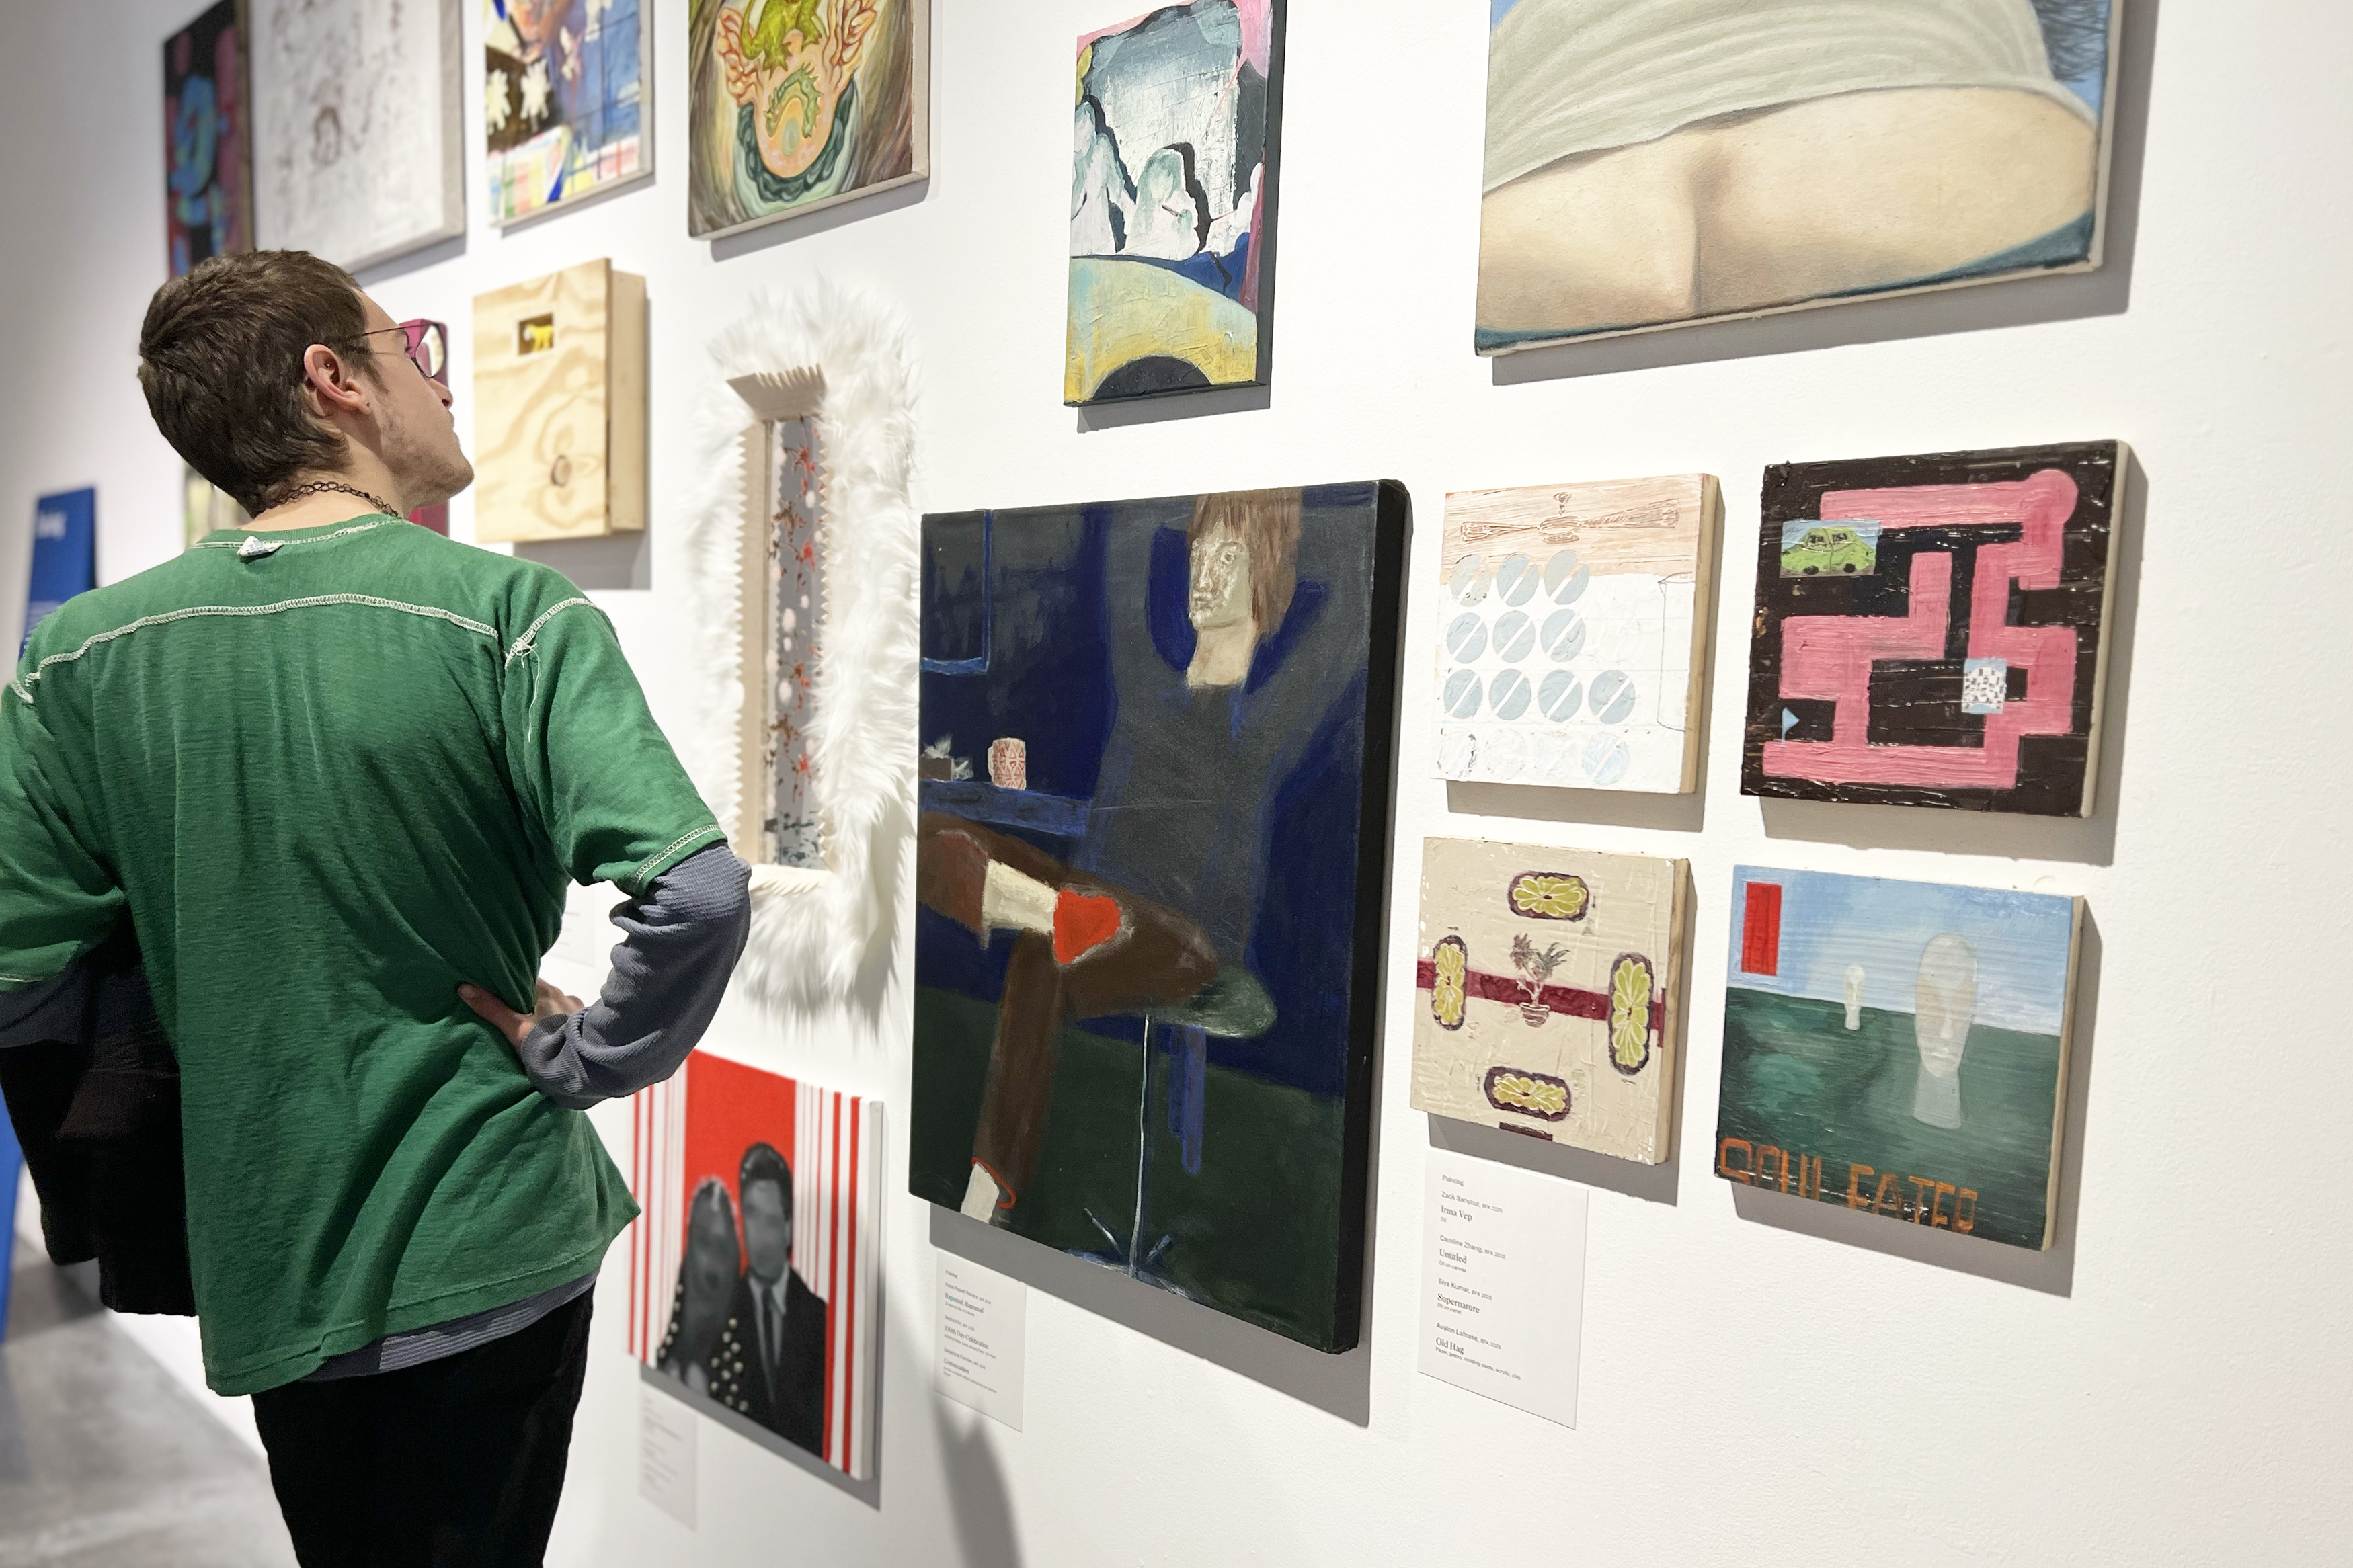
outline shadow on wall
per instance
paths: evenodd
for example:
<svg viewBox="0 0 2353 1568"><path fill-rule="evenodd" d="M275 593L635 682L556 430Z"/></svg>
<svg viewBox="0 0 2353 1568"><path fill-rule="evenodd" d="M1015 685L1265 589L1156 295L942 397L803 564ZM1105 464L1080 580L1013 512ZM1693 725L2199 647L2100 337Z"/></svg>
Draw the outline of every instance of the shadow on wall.
<svg viewBox="0 0 2353 1568"><path fill-rule="evenodd" d="M957 1561L965 1568L1021 1568L1023 1560L1012 1515L1009 1489L987 1430L989 1419L943 1399L935 1399L934 1415L959 1551Z"/></svg>
<svg viewBox="0 0 2353 1568"><path fill-rule="evenodd" d="M1124 1328L1196 1356L1361 1426L1369 1426L1370 1346L1373 1339L1370 1289L1357 1348L1339 1355L1324 1354L1111 1269L1013 1236L936 1205L929 1205L931 1245L1059 1298ZM1368 1225L1367 1259L1374 1250Z"/></svg>
<svg viewBox="0 0 2353 1568"><path fill-rule="evenodd" d="M2050 1249L2038 1251L1849 1210L1843 1204L1800 1198L1764 1187L1728 1182L1736 1212L1745 1220L2059 1297L2072 1297L2078 1208L2104 947L2094 914L2087 905L2082 931L2067 1078L2054 1240Z"/></svg>
<svg viewBox="0 0 2353 1568"><path fill-rule="evenodd" d="M2129 309L2159 0L2127 0L2120 26L2103 264L2096 271L2010 280L1885 299L1847 301L1781 314L1668 329L1582 343L1572 342L1505 355L1492 361L1492 384L1501 386L2124 314Z"/></svg>

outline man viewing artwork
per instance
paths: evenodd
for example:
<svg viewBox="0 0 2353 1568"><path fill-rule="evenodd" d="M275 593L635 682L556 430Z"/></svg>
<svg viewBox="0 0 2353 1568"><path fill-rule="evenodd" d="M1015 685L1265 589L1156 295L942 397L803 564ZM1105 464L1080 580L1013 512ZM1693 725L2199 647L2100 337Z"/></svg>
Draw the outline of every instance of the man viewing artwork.
<svg viewBox="0 0 2353 1568"><path fill-rule="evenodd" d="M554 570L459 544L401 520L470 483L444 389L401 353L417 342L338 268L297 251L215 257L156 292L142 330L140 379L157 425L185 459L253 515L153 570L78 597L37 628L0 701L0 1047L73 1038L93 1015L98 949L133 937L180 1079L189 1270L211 1387L252 1396L277 1494L302 1563L537 1563L562 1487L598 1266L638 1209L582 1110L668 1078L707 1028L748 931L748 875L656 726L607 617ZM625 935L600 997L586 1005L534 976L559 928L567 884L610 881L626 896L612 915Z"/></svg>

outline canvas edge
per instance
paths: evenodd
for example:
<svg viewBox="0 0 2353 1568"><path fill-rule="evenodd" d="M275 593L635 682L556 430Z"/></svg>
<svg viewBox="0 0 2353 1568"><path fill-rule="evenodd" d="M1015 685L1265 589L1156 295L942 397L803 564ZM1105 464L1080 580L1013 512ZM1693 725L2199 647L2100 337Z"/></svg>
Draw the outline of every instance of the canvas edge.
<svg viewBox="0 0 2353 1568"><path fill-rule="evenodd" d="M785 223L930 179L928 172L914 172L793 207L786 211L763 216L724 228L693 231L690 214L690 239L701 242L723 239L779 223Z"/></svg>
<svg viewBox="0 0 2353 1568"><path fill-rule="evenodd" d="M1376 1082L1383 1058L1380 1001L1386 986L1388 894L1404 661L1409 638L1406 584L1412 506L1409 489L1400 480L1375 480L1371 598L1364 751L1361 770L1355 931L1350 980L1350 1033L1343 1120L1342 1183L1334 1309L1329 1342L1303 1342L1331 1354L1345 1353L1360 1344L1370 1249L1371 1163L1377 1142Z"/></svg>
<svg viewBox="0 0 2353 1568"><path fill-rule="evenodd" d="M2097 813L2105 721L2108 695L2116 570L2121 555L2121 540L2125 526L2132 453L2129 444L2119 439L2105 443L2113 448L2113 475L2109 497L2107 552L2103 570L2099 627L2094 658L2092 706L2087 726L2084 784L2077 817L2088 819Z"/></svg>
<svg viewBox="0 0 2353 1568"><path fill-rule="evenodd" d="M1250 384L1265 388L1271 386L1279 261L1283 153L1283 122L1286 95L1288 0L1268 0L1270 28L1266 146L1262 150L1265 214L1262 232L1251 237L1259 247L1260 299L1255 383Z"/></svg>
<svg viewBox="0 0 2353 1568"><path fill-rule="evenodd" d="M1683 1076L1684 1038L1688 1011L1690 928L1694 904L1691 862L1683 858L1666 858L1672 889L1669 918L1668 972L1662 988L1665 995L1665 1017L1660 1038L1661 1072L1651 1154L1635 1163L1653 1166L1669 1165L1674 1157L1676 1094Z"/></svg>
<svg viewBox="0 0 2353 1568"><path fill-rule="evenodd" d="M882 1410L880 1379L885 1282L881 1262L886 1237L888 1123L884 1101L871 1097L857 1096L865 1127L860 1171L856 1172L859 1237L855 1263L857 1295L866 1305L853 1333L850 1356L854 1380L851 1403L857 1435L846 1468L853 1480L872 1480L881 1453L878 1430Z"/></svg>
<svg viewBox="0 0 2353 1568"><path fill-rule="evenodd" d="M2087 257L2088 268L2095 268L2105 265L2113 174L2115 132L2117 120L2116 101L2119 83L2125 14L2131 0L2111 0L2094 196L2094 227Z"/></svg>
<svg viewBox="0 0 2353 1568"><path fill-rule="evenodd" d="M1714 687L1712 658L1720 555L1725 530L1723 486L1715 474L1701 473L1702 519L1696 551L1693 640L1687 693L1685 743L1681 786L1674 794L1692 795L1700 788L1701 757L1711 726Z"/></svg>
<svg viewBox="0 0 2353 1568"><path fill-rule="evenodd" d="M1748 310L1540 339L1490 348L1473 348L1477 358L1497 359L1515 354L1725 323L1757 321L1805 311L1944 292L2030 279L2083 274L2098 270L2103 263L2096 252L2082 261L2045 267L2029 267L1980 276L1837 295ZM2101 224L2095 218L2094 236L2097 239Z"/></svg>
<svg viewBox="0 0 2353 1568"><path fill-rule="evenodd" d="M2049 1252L2056 1242L2060 1191L2064 1162L2064 1134L2069 1107L2068 1089L2073 1069L2073 1039L2076 1026L2082 940L2087 910L2086 901L2081 895L2071 896L2072 915L2052 1125L2045 1199L2045 1223L2040 1250Z"/></svg>
<svg viewBox="0 0 2353 1568"><path fill-rule="evenodd" d="M933 0L910 0L913 26L911 97L913 108L911 177L928 179L931 174L931 127Z"/></svg>

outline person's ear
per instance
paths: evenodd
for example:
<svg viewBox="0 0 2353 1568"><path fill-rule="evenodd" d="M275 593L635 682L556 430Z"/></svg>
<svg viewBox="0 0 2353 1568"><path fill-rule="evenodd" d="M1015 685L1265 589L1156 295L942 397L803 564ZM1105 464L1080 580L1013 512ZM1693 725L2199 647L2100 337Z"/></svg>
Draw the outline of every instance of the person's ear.
<svg viewBox="0 0 2353 1568"><path fill-rule="evenodd" d="M304 393L322 418L331 418L337 412L356 416L367 412L368 400L357 365L324 344L312 343L303 353Z"/></svg>

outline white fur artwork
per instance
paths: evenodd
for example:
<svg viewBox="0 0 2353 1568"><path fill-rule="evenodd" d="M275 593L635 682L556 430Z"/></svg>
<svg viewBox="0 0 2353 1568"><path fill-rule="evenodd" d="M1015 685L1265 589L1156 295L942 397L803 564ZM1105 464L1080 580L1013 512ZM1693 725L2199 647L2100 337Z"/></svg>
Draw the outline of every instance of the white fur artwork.
<svg viewBox="0 0 2353 1568"><path fill-rule="evenodd" d="M849 1003L877 1008L898 923L896 900L913 824L918 638L915 594L921 530L913 498L914 363L902 318L863 291L822 281L804 289L759 296L749 314L712 342L714 374L696 410L697 476L684 526L682 625L690 639L688 731L673 738L700 791L730 828L744 819L745 566L747 431L778 416L780 395L822 425L821 552L825 592L808 749L822 832L823 868L754 864L753 930L736 977L748 993L776 1009L796 1011ZM738 834L737 853L761 858ZM765 485L754 517L768 514Z"/></svg>

